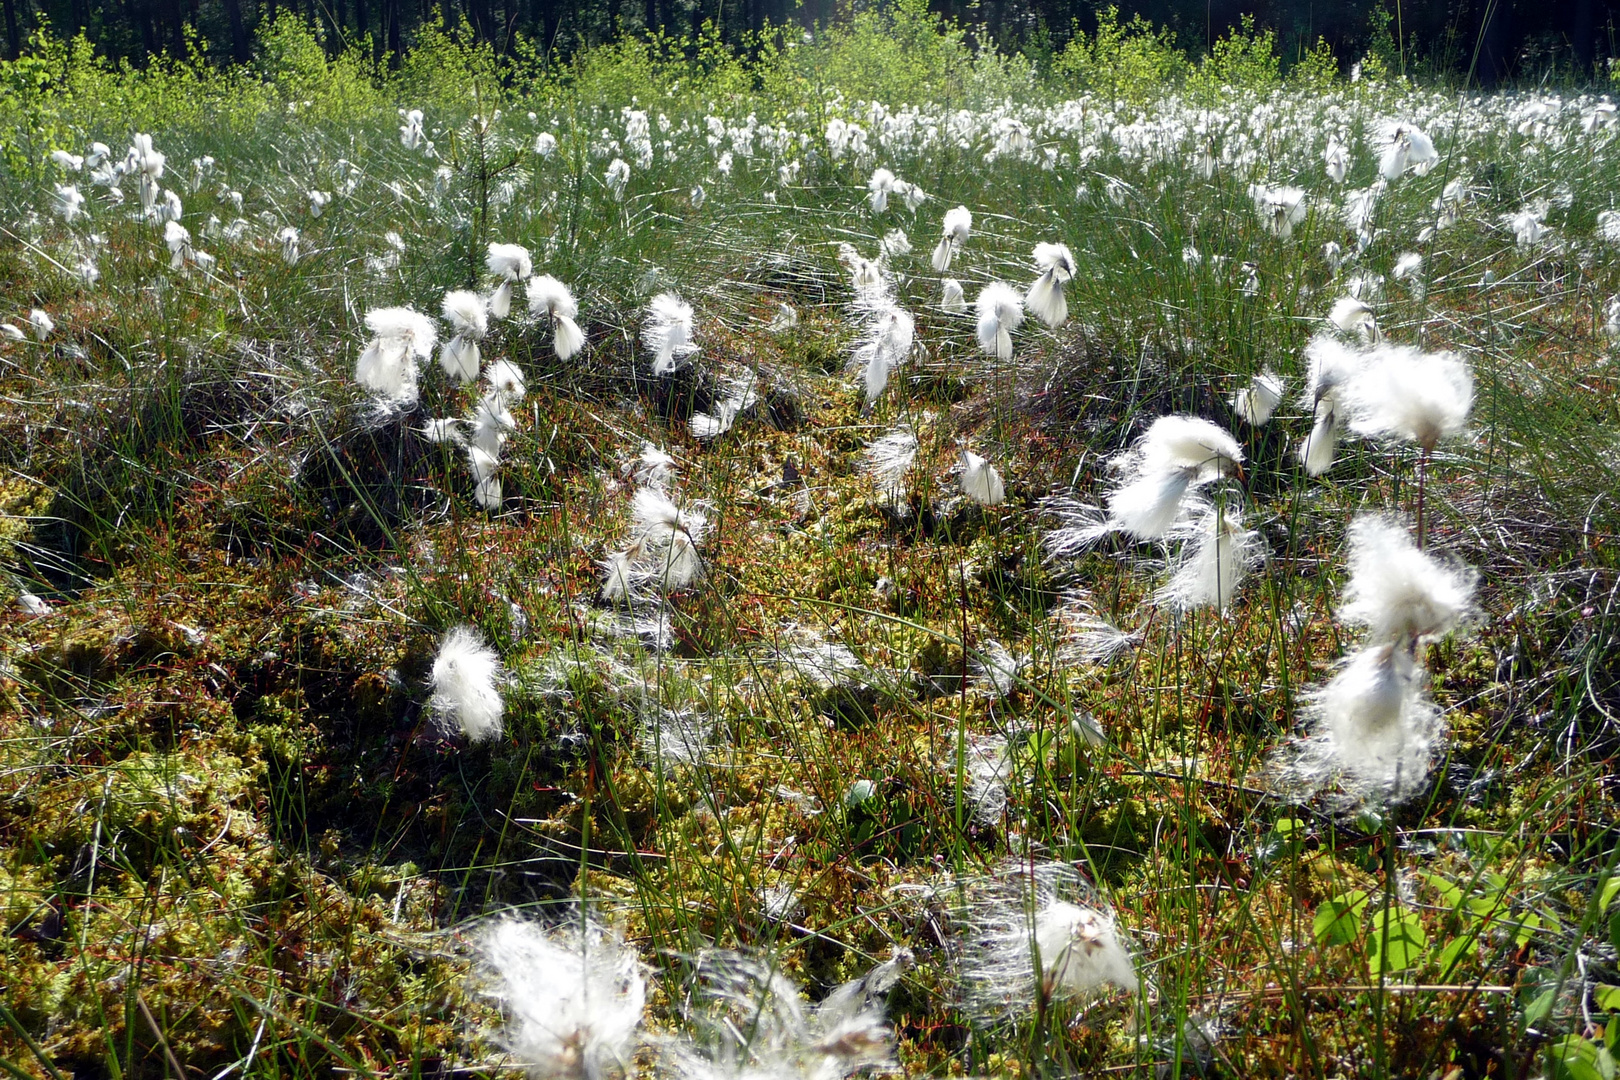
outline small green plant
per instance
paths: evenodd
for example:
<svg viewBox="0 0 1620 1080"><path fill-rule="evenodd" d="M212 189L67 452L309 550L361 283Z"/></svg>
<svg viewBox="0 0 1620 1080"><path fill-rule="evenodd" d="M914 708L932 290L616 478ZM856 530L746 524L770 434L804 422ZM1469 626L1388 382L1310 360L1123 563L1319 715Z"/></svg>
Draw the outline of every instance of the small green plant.
<svg viewBox="0 0 1620 1080"><path fill-rule="evenodd" d="M1280 85L1282 79L1275 32L1269 29L1257 30L1253 15L1243 14L1238 27L1230 27L1226 35L1215 42L1210 53L1190 74L1187 81L1189 92L1198 100L1214 103L1230 87L1266 93Z"/></svg>
<svg viewBox="0 0 1620 1080"><path fill-rule="evenodd" d="M1185 54L1176 46L1174 34L1169 29L1158 29L1138 14L1121 24L1117 7L1110 5L1097 11L1097 30L1092 36L1078 30L1054 63L1056 74L1075 89L1088 91L1111 100L1140 105L1178 83L1189 67Z"/></svg>
<svg viewBox="0 0 1620 1080"><path fill-rule="evenodd" d="M1303 91L1311 93L1321 93L1332 89L1338 80L1339 71L1337 58L1333 54L1331 47L1324 38L1318 38L1314 46L1304 52L1288 71L1288 82Z"/></svg>

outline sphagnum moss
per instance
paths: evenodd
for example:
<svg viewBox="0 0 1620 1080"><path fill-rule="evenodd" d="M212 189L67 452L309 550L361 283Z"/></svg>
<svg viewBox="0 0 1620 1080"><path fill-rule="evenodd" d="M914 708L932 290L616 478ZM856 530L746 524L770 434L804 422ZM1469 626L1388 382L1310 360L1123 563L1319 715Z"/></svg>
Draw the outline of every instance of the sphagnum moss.
<svg viewBox="0 0 1620 1080"><path fill-rule="evenodd" d="M121 1075L160 1073L171 1053L193 1071L412 1073L497 1066L496 1019L469 994L457 932L510 906L556 924L575 901L594 906L654 970L647 1030L683 1033L682 973L708 946L755 948L819 996L905 949L917 960L887 997L908 1072L1066 1073L1191 1058L1195 1030L1240 1071L1429 1073L1477 1055L1535 1052L1525 1027L1581 1039L1572 975L1616 982L1594 937L1610 797L1598 781L1613 704L1614 397L1590 314L1620 283L1589 218L1615 199L1613 149L1580 99L1473 101L1365 84L1353 91L1233 93L1220 157L1189 152L1170 97L1141 112L1027 101L911 111L806 99L780 111L667 97L650 106L540 95L475 126L461 101L339 104L230 111L220 132L178 119L139 148L184 203L181 255L81 178L84 217L51 216L54 165L6 160L6 215L28 242L5 257L20 311L48 310L51 333L3 343L6 584L40 601L5 616L0 821L7 1062ZM1250 429L1228 403L1263 370L1297 385L1304 345L1352 290L1387 340L1468 351L1477 382L1474 418L1425 472L1427 536L1484 571L1479 635L1430 647L1430 695L1449 714L1450 742L1419 797L1373 821L1273 801L1264 763L1349 643L1333 618L1345 527L1356 508L1415 509L1416 462L1347 440L1317 482L1298 463L1317 401ZM1142 994L1075 1008L1054 998L988 1026L962 1013L955 895L1012 858L1085 876L1135 943ZM1105 536L1080 558L1042 559L1043 496L1096 505L1119 482L1107 464L1162 415L1205 419L1240 439L1244 474L1211 478L1265 555L1222 612L1155 603L1186 541L1173 514L1160 544ZM423 416L462 417L489 391L504 395L483 426L500 494L407 419L378 417L351 382L366 313L499 285L483 267L486 240L518 244L572 290L583 349L561 357L557 306L485 322L480 359L513 362L526 388L468 390L413 367ZM700 570L622 620L599 601L598 560L632 542L633 460L649 441L674 456L673 505L704 515ZM501 657L502 734L476 747L435 725L428 711L436 642L465 622ZM982 359L976 318L943 307L928 250L944 208L962 203L976 216L949 265L966 294L1018 299L1057 257L1030 264L1033 245L1064 244L1068 324L1050 333L997 300ZM851 267L889 285L915 336L866 415L850 375ZM1493 199L1546 188L1559 198L1524 210L1555 239L1526 244L1462 184L1463 159L1496 161ZM863 449L904 424L917 440L901 500L886 500L860 468ZM1007 501L981 510L954 495L967 448L997 464ZM648 299L671 290L690 308L695 354L666 332L638 339ZM1368 968L1375 913L1427 938L1397 970ZM1108 650L1063 653L1060 604L1116 624ZM481 138L522 162L493 196L466 149ZM674 715L703 733L675 756L654 745ZM1340 145L1355 206L1322 172L1326 139ZM89 250L102 277L93 290L60 274ZM1423 296L1393 276L1414 247L1422 249ZM115 144L92 101L55 103ZM934 140L957 125L974 148L967 159ZM1273 118L1262 155L1248 132L1257 109ZM728 397L747 371L761 400ZM919 208L909 181L939 175Z"/></svg>

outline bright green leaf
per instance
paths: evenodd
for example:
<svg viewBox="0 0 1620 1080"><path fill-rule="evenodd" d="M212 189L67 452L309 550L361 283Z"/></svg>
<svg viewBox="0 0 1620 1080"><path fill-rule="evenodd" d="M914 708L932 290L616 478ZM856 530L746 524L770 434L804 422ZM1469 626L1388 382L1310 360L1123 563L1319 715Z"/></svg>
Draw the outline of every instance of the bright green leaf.
<svg viewBox="0 0 1620 1080"><path fill-rule="evenodd" d="M1313 936L1319 945L1343 945L1357 940L1360 936L1361 921L1370 898L1366 890L1354 889L1328 900L1318 907L1313 920Z"/></svg>
<svg viewBox="0 0 1620 1080"><path fill-rule="evenodd" d="M1541 927L1541 918L1534 913L1525 915L1523 919L1519 921L1515 934L1515 943L1521 948L1528 944L1535 935L1535 931Z"/></svg>
<svg viewBox="0 0 1620 1080"><path fill-rule="evenodd" d="M1537 1025L1550 1013L1554 998L1554 989L1550 988L1537 995L1525 1009L1525 1027L1533 1027Z"/></svg>
<svg viewBox="0 0 1620 1080"><path fill-rule="evenodd" d="M1440 875L1432 872L1421 872L1421 876L1434 888L1439 895L1444 905L1454 910L1460 906L1463 897L1462 890L1456 885Z"/></svg>
<svg viewBox="0 0 1620 1080"><path fill-rule="evenodd" d="M1369 972L1374 978L1380 974L1407 970L1420 962L1427 945L1427 935L1415 913L1399 909L1385 909L1374 913L1367 939L1369 944Z"/></svg>
<svg viewBox="0 0 1620 1080"><path fill-rule="evenodd" d="M1620 1012L1620 986L1605 984L1597 984L1593 989L1594 1000L1600 1009L1610 1012Z"/></svg>
<svg viewBox="0 0 1620 1080"><path fill-rule="evenodd" d="M1607 1048L1600 1044L1576 1035L1568 1035L1549 1046L1548 1051L1553 1064L1553 1076L1562 1080L1615 1080L1615 1062Z"/></svg>
<svg viewBox="0 0 1620 1080"><path fill-rule="evenodd" d="M1620 873L1607 879L1603 885L1599 895L1599 912L1606 914L1620 892Z"/></svg>
<svg viewBox="0 0 1620 1080"><path fill-rule="evenodd" d="M1463 958L1469 955L1477 955L1479 948L1479 939L1471 934L1464 934L1448 942L1441 950L1438 961L1441 982L1448 981L1452 974Z"/></svg>

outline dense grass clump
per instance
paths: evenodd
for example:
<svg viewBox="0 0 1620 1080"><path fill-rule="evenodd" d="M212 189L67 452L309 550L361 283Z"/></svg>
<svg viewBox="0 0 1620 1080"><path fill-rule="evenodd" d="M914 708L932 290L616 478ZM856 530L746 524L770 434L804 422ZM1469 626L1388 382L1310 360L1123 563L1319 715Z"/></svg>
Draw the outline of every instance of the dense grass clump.
<svg viewBox="0 0 1620 1080"><path fill-rule="evenodd" d="M1620 989L1612 762L1620 697L1620 386L1620 121L1595 95L1460 95L1377 77L1342 84L1323 60L1288 77L1251 32L1196 68L1146 28L1108 25L1043 78L909 9L750 58L653 39L590 52L561 73L430 36L397 74L326 56L293 20L276 24L252 72L174 63L113 72L67 44L10 65L0 106L4 140L1 545L8 592L0 721L0 1066L16 1075L640 1074L840 1076L881 1069L940 1075L1609 1075Z"/></svg>

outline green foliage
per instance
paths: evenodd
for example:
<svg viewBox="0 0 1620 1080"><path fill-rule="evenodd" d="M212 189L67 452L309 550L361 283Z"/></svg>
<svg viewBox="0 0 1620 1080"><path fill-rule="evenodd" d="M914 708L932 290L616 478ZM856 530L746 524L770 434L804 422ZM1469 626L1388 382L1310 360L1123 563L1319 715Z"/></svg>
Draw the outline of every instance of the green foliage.
<svg viewBox="0 0 1620 1080"><path fill-rule="evenodd" d="M1320 905L1313 918L1313 936L1319 945L1344 945L1360 939L1362 920L1370 899L1366 890L1356 889L1334 897Z"/></svg>
<svg viewBox="0 0 1620 1080"><path fill-rule="evenodd" d="M1393 17L1384 2L1380 0L1368 13L1368 45L1361 64L1363 78L1377 83L1402 70L1399 46L1392 30Z"/></svg>
<svg viewBox="0 0 1620 1080"><path fill-rule="evenodd" d="M1383 908L1374 913L1367 935L1368 970L1371 977L1409 970L1420 963L1428 944L1427 935L1416 913L1397 907Z"/></svg>
<svg viewBox="0 0 1620 1080"><path fill-rule="evenodd" d="M857 12L848 22L823 29L813 41L785 53L786 71L780 75L765 75L765 89L776 97L795 85L812 87L821 96L835 88L847 102L873 98L895 106L922 102L961 100L973 67L973 54L966 44L964 28L930 11L926 0L894 0L894 4Z"/></svg>
<svg viewBox="0 0 1620 1080"><path fill-rule="evenodd" d="M1252 14L1241 16L1241 27L1230 27L1226 36L1215 42L1210 54L1187 78L1188 91L1196 100L1215 103L1228 88L1242 88L1264 93L1278 87L1282 80L1275 33L1271 29L1257 30Z"/></svg>
<svg viewBox="0 0 1620 1080"><path fill-rule="evenodd" d="M1125 23L1120 23L1117 7L1110 5L1097 12L1097 31L1092 37L1078 31L1055 62L1056 73L1074 89L1085 90L1116 100L1140 105L1162 93L1165 87L1177 83L1190 68L1185 54L1176 46L1174 34L1167 29L1157 29L1138 13Z"/></svg>
<svg viewBox="0 0 1620 1080"><path fill-rule="evenodd" d="M1291 84L1302 90L1313 93L1321 93L1332 89L1338 79L1338 62L1326 40L1318 37L1317 42L1297 60L1289 70L1288 79Z"/></svg>
<svg viewBox="0 0 1620 1080"><path fill-rule="evenodd" d="M332 59L314 29L289 9L260 31L257 69L261 78L290 109L304 117L306 123L338 121L384 107L385 100L374 65L358 46L351 46ZM441 56L431 51L432 36L424 33L424 47L414 50L411 57L443 62ZM401 87L409 85L402 76Z"/></svg>

